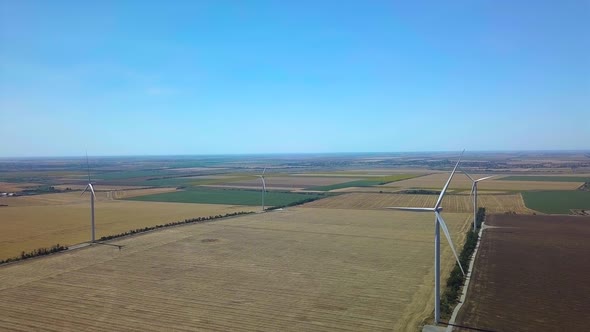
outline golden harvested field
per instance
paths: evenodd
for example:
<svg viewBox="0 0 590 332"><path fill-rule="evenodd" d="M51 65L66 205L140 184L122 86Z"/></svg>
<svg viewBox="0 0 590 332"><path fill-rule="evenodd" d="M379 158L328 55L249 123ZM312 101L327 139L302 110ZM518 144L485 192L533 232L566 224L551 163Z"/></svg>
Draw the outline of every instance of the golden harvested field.
<svg viewBox="0 0 590 332"><path fill-rule="evenodd" d="M81 197L82 192L78 191L75 191L69 192L13 197L0 197L0 204L7 205L10 207L15 207L55 205L84 204L89 205L89 198L88 193ZM116 199L120 199L146 195L169 192L175 191L175 188L152 188L148 189L122 190L107 191L95 189L96 201L110 201Z"/></svg>
<svg viewBox="0 0 590 332"><path fill-rule="evenodd" d="M42 247L48 247L57 243L69 245L89 241L91 236L90 219L90 205L88 196L85 196L82 202L65 204L16 206L0 207L0 259L16 256L23 251L28 251ZM213 204L197 204L127 201L110 201L103 199L96 202L95 210L96 234L97 239L103 236L121 233L133 229L196 217L222 214L241 211L254 211L258 207L236 206Z"/></svg>
<svg viewBox="0 0 590 332"><path fill-rule="evenodd" d="M348 193L311 202L304 205L306 207L345 209L379 209L396 206L403 207L433 207L438 197L437 195L388 194L370 193ZM520 194L510 194L508 195L478 195L478 206L486 208L487 212L494 213L501 213L509 211L525 214L531 214L536 211L527 209ZM443 199L442 205L445 212L450 212L469 213L473 211L473 203L468 195L447 195Z"/></svg>
<svg viewBox="0 0 590 332"><path fill-rule="evenodd" d="M576 190L582 183L573 182L523 181L504 181L493 178L488 180L483 181L478 184L478 189L489 190L520 190L524 191L529 190ZM448 178L449 173L439 173L386 184L381 187L386 187L390 186L408 188L442 188ZM465 189L470 190L472 185L471 180L465 175L461 173L457 173L453 178L450 188L455 189ZM476 174L470 176L477 178L488 176L484 174Z"/></svg>
<svg viewBox="0 0 590 332"><path fill-rule="evenodd" d="M421 323L433 314L433 225L431 215L402 212L292 208L287 210L166 229L112 242L126 246L120 251L108 246L94 246L0 267L0 330L27 331L41 329L60 331L103 331L108 330L159 331L163 330L192 331L416 331ZM445 218L456 242L462 242L469 225L467 214L447 214ZM454 263L451 251L445 241L441 246L443 275L448 275Z"/></svg>

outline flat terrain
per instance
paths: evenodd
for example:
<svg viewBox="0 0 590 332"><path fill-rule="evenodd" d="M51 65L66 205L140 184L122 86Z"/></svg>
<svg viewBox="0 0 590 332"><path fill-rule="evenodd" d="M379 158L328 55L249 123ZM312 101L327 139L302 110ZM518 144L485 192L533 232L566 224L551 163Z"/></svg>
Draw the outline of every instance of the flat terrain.
<svg viewBox="0 0 590 332"><path fill-rule="evenodd" d="M493 178L488 180L483 181L478 184L478 189L489 190L513 190L517 191L536 190L575 190L583 184L583 181L576 182L566 181L568 182L545 181L520 181L504 180L499 178L497 179ZM448 173L438 173L400 181L384 185L383 187L416 188L441 188L444 184L448 177ZM470 190L472 185L471 181L468 177L461 173L457 173L454 178L450 186L451 189L463 189ZM489 176L489 174L473 174L472 177L476 179L482 177Z"/></svg>
<svg viewBox="0 0 590 332"><path fill-rule="evenodd" d="M287 210L239 217L212 222L165 229L111 242L126 246L120 251L108 246L95 246L0 267L0 330L28 331L42 329L61 331L96 331L113 330L158 331L163 330L200 331L416 331L421 323L433 314L433 280L432 219L430 215L403 212L292 208ZM445 218L458 246L468 226L468 215L445 213ZM449 246L441 245L443 274L447 276L454 263Z"/></svg>
<svg viewBox="0 0 590 332"><path fill-rule="evenodd" d="M88 196L80 197L79 191L73 201L70 194L52 194L13 198L8 203L13 202L20 198L19 203L28 205L0 207L0 260L19 255L22 251L28 251L42 247L48 247L57 243L68 245L89 241L91 236L90 219L90 205ZM103 236L121 233L133 229L202 216L209 216L241 211L252 211L258 209L253 207L215 204L193 204L125 201L111 200L106 199L107 193L100 193L95 209L97 239ZM31 200L33 198L39 203L35 205Z"/></svg>
<svg viewBox="0 0 590 332"><path fill-rule="evenodd" d="M397 206L404 207L431 207L435 205L438 195L389 194L383 193L350 193L331 197L305 204L305 207L334 208L343 209L381 209L387 207ZM478 206L487 208L485 209L491 213L514 212L528 214L535 212L525 207L521 194L511 194L509 195L478 195ZM445 195L442 205L445 212L452 212L469 213L473 211L473 203L468 195Z"/></svg>
<svg viewBox="0 0 590 332"><path fill-rule="evenodd" d="M534 216L492 215L486 220L486 224L493 227L484 230L482 240L476 261L473 278L470 284L467 300L458 317L456 324L497 331L588 331L588 312L590 312L590 233L590 217L562 216Z"/></svg>
<svg viewBox="0 0 590 332"><path fill-rule="evenodd" d="M305 188L315 186L324 186L337 184L357 180L360 178L332 177L326 177L312 176L308 177L300 176L270 176L266 175L265 179L267 187L296 188ZM244 187L246 186L260 188L261 186L261 179L252 177L248 179L237 181L230 181L223 183L224 185Z"/></svg>

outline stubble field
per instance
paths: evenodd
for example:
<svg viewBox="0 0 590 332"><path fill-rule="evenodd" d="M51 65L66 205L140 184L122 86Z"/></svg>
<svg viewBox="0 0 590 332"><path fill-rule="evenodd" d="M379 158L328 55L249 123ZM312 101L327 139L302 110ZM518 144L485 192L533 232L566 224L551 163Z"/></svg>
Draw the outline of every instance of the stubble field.
<svg viewBox="0 0 590 332"><path fill-rule="evenodd" d="M308 203L303 206L307 207L326 208L349 209L381 209L387 207L397 206L402 207L433 207L439 197L435 195L392 194L380 193L346 193L348 194L339 195ZM515 212L525 214L531 214L536 211L531 210L526 207L520 194L509 194L507 195L478 195L478 206L485 207L488 212L492 213ZM473 204L469 195L446 195L443 199L442 205L445 212L450 212L469 213L473 211Z"/></svg>
<svg viewBox="0 0 590 332"><path fill-rule="evenodd" d="M29 197L6 198L5 202L12 205L5 207L0 207L0 260L19 255L22 251L28 251L42 247L49 247L57 243L68 245L76 244L90 240L90 205L88 196L81 197L79 193L38 195ZM96 228L96 235L97 239L103 236L121 233L133 229L202 216L208 216L243 211L255 211L255 207L214 204L194 204L128 201L111 200L107 198L108 192L97 193L98 199L95 206Z"/></svg>
<svg viewBox="0 0 590 332"><path fill-rule="evenodd" d="M170 228L112 242L124 246L123 250L104 246L96 246L0 267L0 329L24 331L46 328L62 331L142 330L213 331L241 330L246 331L362 331L413 331L433 313L433 224L430 215L403 212L292 208L287 210L227 219L214 222ZM462 242L469 218L466 214L444 214L457 246ZM455 261L446 243L441 246L443 275L447 276Z"/></svg>

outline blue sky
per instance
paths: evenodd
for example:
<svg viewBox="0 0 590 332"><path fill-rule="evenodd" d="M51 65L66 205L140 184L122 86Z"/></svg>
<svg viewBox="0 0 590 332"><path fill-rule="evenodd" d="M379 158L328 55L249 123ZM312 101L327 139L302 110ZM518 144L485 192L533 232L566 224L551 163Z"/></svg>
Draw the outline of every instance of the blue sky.
<svg viewBox="0 0 590 332"><path fill-rule="evenodd" d="M469 150L519 150L590 149L590 1L220 1L0 1L0 156L39 156L82 155L86 149L92 155L199 154L254 153L426 151Z"/></svg>

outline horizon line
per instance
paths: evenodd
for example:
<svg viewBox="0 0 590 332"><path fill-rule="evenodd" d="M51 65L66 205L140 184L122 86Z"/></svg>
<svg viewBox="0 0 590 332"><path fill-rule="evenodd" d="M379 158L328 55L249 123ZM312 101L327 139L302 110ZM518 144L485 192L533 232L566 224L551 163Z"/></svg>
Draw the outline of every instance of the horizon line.
<svg viewBox="0 0 590 332"><path fill-rule="evenodd" d="M272 152L250 153L205 153L183 154L104 154L88 155L91 157L100 157L104 158L115 157L212 157L235 156L278 156L301 155L360 155L365 154L369 155L388 154L410 154L433 153L439 154L456 152L460 153L461 149L456 150L442 150L402 151L383 151L363 152L359 151L353 152ZM481 153L573 153L590 153L590 149L536 149L520 150L516 149L514 150L465 150L466 154ZM13 159L30 159L59 158L85 158L84 154L78 155L40 155L18 156L0 156L0 160Z"/></svg>

